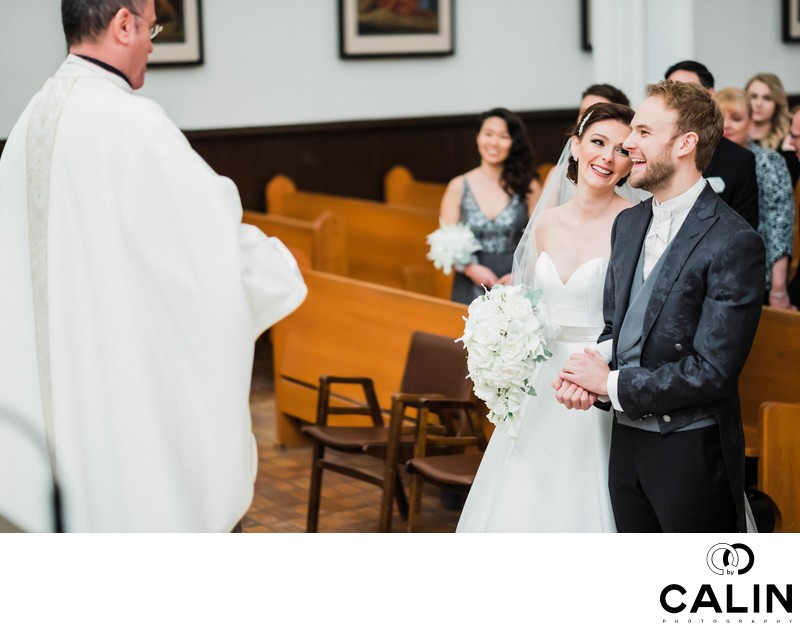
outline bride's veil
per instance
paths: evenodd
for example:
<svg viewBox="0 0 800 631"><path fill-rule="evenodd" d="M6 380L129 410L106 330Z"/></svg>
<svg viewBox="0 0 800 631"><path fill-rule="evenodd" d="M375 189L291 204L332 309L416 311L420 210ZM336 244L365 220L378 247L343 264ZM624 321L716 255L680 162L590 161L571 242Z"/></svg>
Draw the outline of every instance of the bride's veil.
<svg viewBox="0 0 800 631"><path fill-rule="evenodd" d="M534 270L538 255L535 237L535 229L544 209L564 204L575 196L577 186L566 178L567 167L571 149L571 137L566 143L557 163L553 166L548 174L544 188L534 209L514 254L512 269L512 285L524 285L532 289L535 287Z"/></svg>

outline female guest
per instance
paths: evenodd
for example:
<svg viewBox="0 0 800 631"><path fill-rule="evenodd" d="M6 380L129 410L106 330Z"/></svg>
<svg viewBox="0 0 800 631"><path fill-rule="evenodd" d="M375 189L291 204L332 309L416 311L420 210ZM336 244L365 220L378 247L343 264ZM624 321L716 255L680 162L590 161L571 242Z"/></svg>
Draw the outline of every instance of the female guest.
<svg viewBox="0 0 800 631"><path fill-rule="evenodd" d="M484 292L483 287L489 288L498 283L507 284L510 278L514 251L525 227L530 213L542 189L534 174L532 152L522 121L514 114L505 108L496 108L481 114L478 121L477 146L481 161L479 166L455 178L448 184L441 203L440 220L443 225L462 223L469 226L481 247L468 264L456 266L451 300L467 304Z"/></svg>
<svg viewBox="0 0 800 631"><path fill-rule="evenodd" d="M789 112L788 99L781 81L774 73L760 73L751 78L748 82L745 89L751 102L752 116L749 132L749 137L768 149L776 151L785 159L791 177L792 187L796 186L800 173L800 162L792 148L787 142L791 119Z"/></svg>
<svg viewBox="0 0 800 631"><path fill-rule="evenodd" d="M457 530L463 532L607 532L616 530L607 483L612 414L596 408L587 411L569 410L558 404L550 387L564 361L572 354L592 345L603 328L603 291L610 250L612 224L618 213L634 204L634 192L626 186L630 198L620 196L621 188L631 169L631 160L622 145L630 133L633 110L623 105L599 103L588 108L571 137L569 154L554 167L555 175L543 194L515 255L513 282L541 290L540 308L549 315L548 320L561 330L549 347L554 356L539 366L533 378L538 396L527 397L515 427L498 426L494 431L462 513Z"/></svg>
<svg viewBox="0 0 800 631"><path fill-rule="evenodd" d="M748 137L748 130L752 128L751 105L753 101L744 90L736 88L724 88L717 93L717 102L724 117L724 136L730 140L753 151L756 161L756 171L759 193L759 231L766 244L766 283L768 294L765 302L773 307L788 309L791 305L787 294L788 266L793 244L794 209L792 185L786 163L777 152L768 149Z"/></svg>

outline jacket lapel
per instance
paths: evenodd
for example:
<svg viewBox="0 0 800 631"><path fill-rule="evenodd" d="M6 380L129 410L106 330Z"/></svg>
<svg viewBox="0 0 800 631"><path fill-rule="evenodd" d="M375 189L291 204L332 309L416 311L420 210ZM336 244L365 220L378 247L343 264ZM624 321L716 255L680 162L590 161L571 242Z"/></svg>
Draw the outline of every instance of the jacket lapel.
<svg viewBox="0 0 800 631"><path fill-rule="evenodd" d="M638 261L652 214L652 197L642 202L638 206L622 212L632 213L629 231L622 235L617 235L615 246L618 252L618 258L617 269L621 271L617 279L618 287L615 292L617 297L614 318L615 343L624 318L629 306L631 288Z"/></svg>
<svg viewBox="0 0 800 631"><path fill-rule="evenodd" d="M667 258L656 281L644 318L643 341L647 340L652 326L663 308L666 298L693 250L717 219L716 212L716 205L719 198L707 183L706 186L691 209L679 231L676 235L667 252Z"/></svg>

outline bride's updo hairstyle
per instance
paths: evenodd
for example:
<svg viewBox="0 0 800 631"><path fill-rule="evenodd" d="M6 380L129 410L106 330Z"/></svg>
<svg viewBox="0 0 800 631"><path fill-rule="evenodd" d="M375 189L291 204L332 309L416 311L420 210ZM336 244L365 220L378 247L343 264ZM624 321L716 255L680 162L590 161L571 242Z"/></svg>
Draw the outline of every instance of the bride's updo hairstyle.
<svg viewBox="0 0 800 631"><path fill-rule="evenodd" d="M512 143L509 153L503 164L501 176L501 184L506 193L512 196L516 194L524 200L528 192L531 181L536 175L533 169L533 152L526 131L525 125L517 115L505 108L495 108L480 114L477 123L477 133L479 133L485 121L489 118L497 117L505 121Z"/></svg>
<svg viewBox="0 0 800 631"><path fill-rule="evenodd" d="M576 137L581 140L584 134L593 124L605 120L615 120L629 126L634 116L634 111L629 107L624 105L612 103L596 103L588 108L581 120L570 133L570 137ZM578 162L570 154L568 161L566 176L569 181L577 185ZM616 186L622 186L627 180L627 175L616 182Z"/></svg>

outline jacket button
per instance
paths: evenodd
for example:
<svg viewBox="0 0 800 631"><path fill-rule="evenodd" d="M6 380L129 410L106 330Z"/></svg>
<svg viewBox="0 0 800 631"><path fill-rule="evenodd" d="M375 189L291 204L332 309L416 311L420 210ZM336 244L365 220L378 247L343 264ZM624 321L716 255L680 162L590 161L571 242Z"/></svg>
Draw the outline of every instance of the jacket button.
<svg viewBox="0 0 800 631"><path fill-rule="evenodd" d="M664 422L668 423L671 422L671 418L670 416L665 414L663 417Z"/></svg>
<svg viewBox="0 0 800 631"><path fill-rule="evenodd" d="M683 349L683 348L682 344L678 343L677 342L674 346L674 349L677 351L682 351Z"/></svg>

